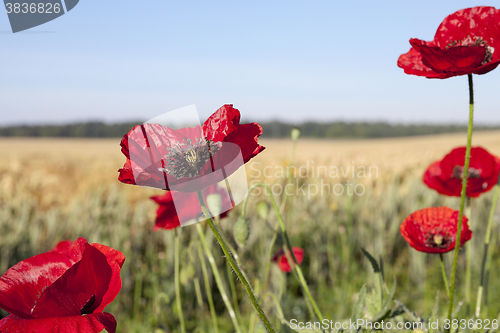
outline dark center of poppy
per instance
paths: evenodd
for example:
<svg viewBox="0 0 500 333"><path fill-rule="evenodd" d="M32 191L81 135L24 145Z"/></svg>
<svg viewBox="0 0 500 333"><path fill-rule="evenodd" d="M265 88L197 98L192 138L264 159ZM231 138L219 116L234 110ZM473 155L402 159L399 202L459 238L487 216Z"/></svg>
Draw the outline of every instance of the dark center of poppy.
<svg viewBox="0 0 500 333"><path fill-rule="evenodd" d="M448 248L450 245L453 239L454 238L445 233L440 231L436 231L438 232L430 232L426 235L425 244L428 247L436 248L439 249Z"/></svg>
<svg viewBox="0 0 500 333"><path fill-rule="evenodd" d="M190 178L198 176L201 169L210 159L215 153L219 151L221 147L221 143L212 141L205 138L201 138L194 141L190 139L186 139L171 147L169 154L166 155L164 159L164 166L158 170L160 170L178 179L186 177L190 177Z"/></svg>
<svg viewBox="0 0 500 333"><path fill-rule="evenodd" d="M488 45L487 41L486 41L481 37L477 37L477 36L472 38L468 36L461 41L456 40L454 41L450 41L445 48L445 49L449 49L450 47L461 46L481 46L485 48L485 56L481 64L482 65L483 65L491 61L493 52L493 48Z"/></svg>
<svg viewBox="0 0 500 333"><path fill-rule="evenodd" d="M454 178L459 179L463 179L464 171L464 167L457 165L453 168L453 169L451 177ZM470 167L469 166L468 174L468 178L472 178L472 179L481 177L481 171L477 169Z"/></svg>

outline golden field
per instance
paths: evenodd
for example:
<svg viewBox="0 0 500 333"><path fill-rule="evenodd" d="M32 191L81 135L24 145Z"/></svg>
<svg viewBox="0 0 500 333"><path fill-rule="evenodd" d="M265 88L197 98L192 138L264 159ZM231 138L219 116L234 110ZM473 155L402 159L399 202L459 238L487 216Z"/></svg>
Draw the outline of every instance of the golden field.
<svg viewBox="0 0 500 333"><path fill-rule="evenodd" d="M4 173L8 170L29 179L32 185L49 192L50 200L61 202L71 199L71 195L66 195L67 191L73 193L106 183L117 183L118 169L123 165L125 158L120 152L119 139L71 139L49 138L0 138L2 183L5 189L14 187L14 180ZM389 176L399 172L411 170L420 175L432 161L439 159L455 147L465 145L465 135L459 134L418 137L381 139L369 140L329 140L301 139L297 147L295 161L297 165L304 165L308 162L317 166L377 166L381 176ZM252 160L255 168L267 166L286 166L289 161L292 144L291 140L271 139L259 141L267 148L264 152ZM500 131L487 131L474 134L473 145L486 147L491 153L500 156ZM147 190L124 185L120 190L129 192L133 197L156 193ZM252 168L246 164L247 176L252 175Z"/></svg>

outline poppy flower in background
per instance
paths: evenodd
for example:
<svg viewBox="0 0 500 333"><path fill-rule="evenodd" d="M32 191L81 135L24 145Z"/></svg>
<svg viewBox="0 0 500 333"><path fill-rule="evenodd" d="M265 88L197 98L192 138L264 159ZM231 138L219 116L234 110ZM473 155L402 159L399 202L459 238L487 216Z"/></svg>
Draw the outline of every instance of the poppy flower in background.
<svg viewBox="0 0 500 333"><path fill-rule="evenodd" d="M156 231L160 229L173 229L181 226L179 215L185 220L196 219L203 215L197 194L177 192L174 197L172 192L169 191L164 194L151 197L159 206L157 210L155 224L152 231ZM222 202L222 207L232 207L229 197L226 190L221 188L216 185L213 185L203 191L207 203L207 195L220 195ZM226 217L229 211L225 211L219 215L222 218ZM174 200L180 203L177 207L174 203Z"/></svg>
<svg viewBox="0 0 500 333"><path fill-rule="evenodd" d="M456 237L459 212L448 207L432 207L416 211L407 217L400 226L400 232L409 245L419 251L429 253L444 253L454 249ZM463 216L463 221L460 240L461 246L466 242L472 238L472 231L469 229L467 216Z"/></svg>
<svg viewBox="0 0 500 333"><path fill-rule="evenodd" d="M275 255L272 259L273 262L276 262L281 271L288 273L292 271L292 266L290 265L283 249L280 249ZM304 251L302 248L298 247L292 247L292 250L296 259L299 266L302 262L304 257Z"/></svg>
<svg viewBox="0 0 500 333"><path fill-rule="evenodd" d="M58 244L52 251L40 254L20 262L12 267L0 277L0 307L11 314L0 321L0 332L19 333L71 333L76 332L97 333L105 329L110 333L116 333L116 321L112 314L102 312L106 306L112 302L121 289L120 270L125 259L122 253L109 247L99 244L90 244L82 237L73 242L66 241Z"/></svg>
<svg viewBox="0 0 500 333"><path fill-rule="evenodd" d="M484 74L496 68L500 62L500 11L493 7L482 6L460 10L446 17L438 28L433 40L428 42L417 39L410 39L411 48L409 52L400 56L397 64L408 74L433 78L443 79L455 76L470 74Z"/></svg>
<svg viewBox="0 0 500 333"><path fill-rule="evenodd" d="M256 141L262 133L262 128L258 123L240 124L240 112L231 105L224 105L208 118L202 126L189 127L174 129L157 124L146 124L135 126L121 141L122 153L126 156L127 160L123 168L119 170L119 180L124 183L185 192L195 192L224 180L245 163L265 149Z"/></svg>
<svg viewBox="0 0 500 333"><path fill-rule="evenodd" d="M461 197L463 169L465 158L466 147L460 147L454 149L441 160L434 162L428 167L423 176L423 181L426 185L444 195ZM490 190L499 181L500 167L500 159L481 147L472 147L469 167L467 188L466 195L470 197L477 197L481 194Z"/></svg>

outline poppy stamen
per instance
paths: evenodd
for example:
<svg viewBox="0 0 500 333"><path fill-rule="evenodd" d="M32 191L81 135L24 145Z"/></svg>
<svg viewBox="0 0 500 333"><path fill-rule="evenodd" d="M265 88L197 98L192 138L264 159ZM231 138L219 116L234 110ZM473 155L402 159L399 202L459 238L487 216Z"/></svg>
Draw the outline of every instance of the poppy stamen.
<svg viewBox="0 0 500 333"><path fill-rule="evenodd" d="M459 179L463 179L464 171L464 167L457 165L453 168L453 169L451 177L454 178ZM471 179L476 179L481 177L481 172L480 170L475 168L469 167L468 174L468 178Z"/></svg>
<svg viewBox="0 0 500 333"><path fill-rule="evenodd" d="M164 157L165 164L164 168L159 168L159 170L179 179L186 177L194 177L198 176L201 169L210 159L214 154L220 150L221 146L220 142L215 142L206 138L200 138L194 141L188 138L180 142L170 148L170 152Z"/></svg>

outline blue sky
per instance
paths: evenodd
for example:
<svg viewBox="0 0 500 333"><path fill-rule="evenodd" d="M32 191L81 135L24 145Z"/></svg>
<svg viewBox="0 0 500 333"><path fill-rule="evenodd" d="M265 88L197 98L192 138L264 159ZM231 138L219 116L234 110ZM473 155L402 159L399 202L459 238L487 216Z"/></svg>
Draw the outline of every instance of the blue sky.
<svg viewBox="0 0 500 333"><path fill-rule="evenodd" d="M0 13L0 58L2 78L0 82L0 125L30 123L62 123L91 120L119 122L135 119L148 119L165 112L195 103L203 120L223 104L231 103L242 112L244 120L266 120L277 119L292 122L311 120L385 121L411 123L466 123L468 103L467 77L463 76L442 80L433 80L407 75L395 65L399 55L408 51L410 47L408 40L412 37L431 40L441 20L458 9L487 4L470 1L303 1L217 1L98 1L82 0L72 11L53 21L21 33L12 34L6 13ZM497 92L500 80L500 68L485 75L475 77L477 123L500 123L500 96Z"/></svg>

